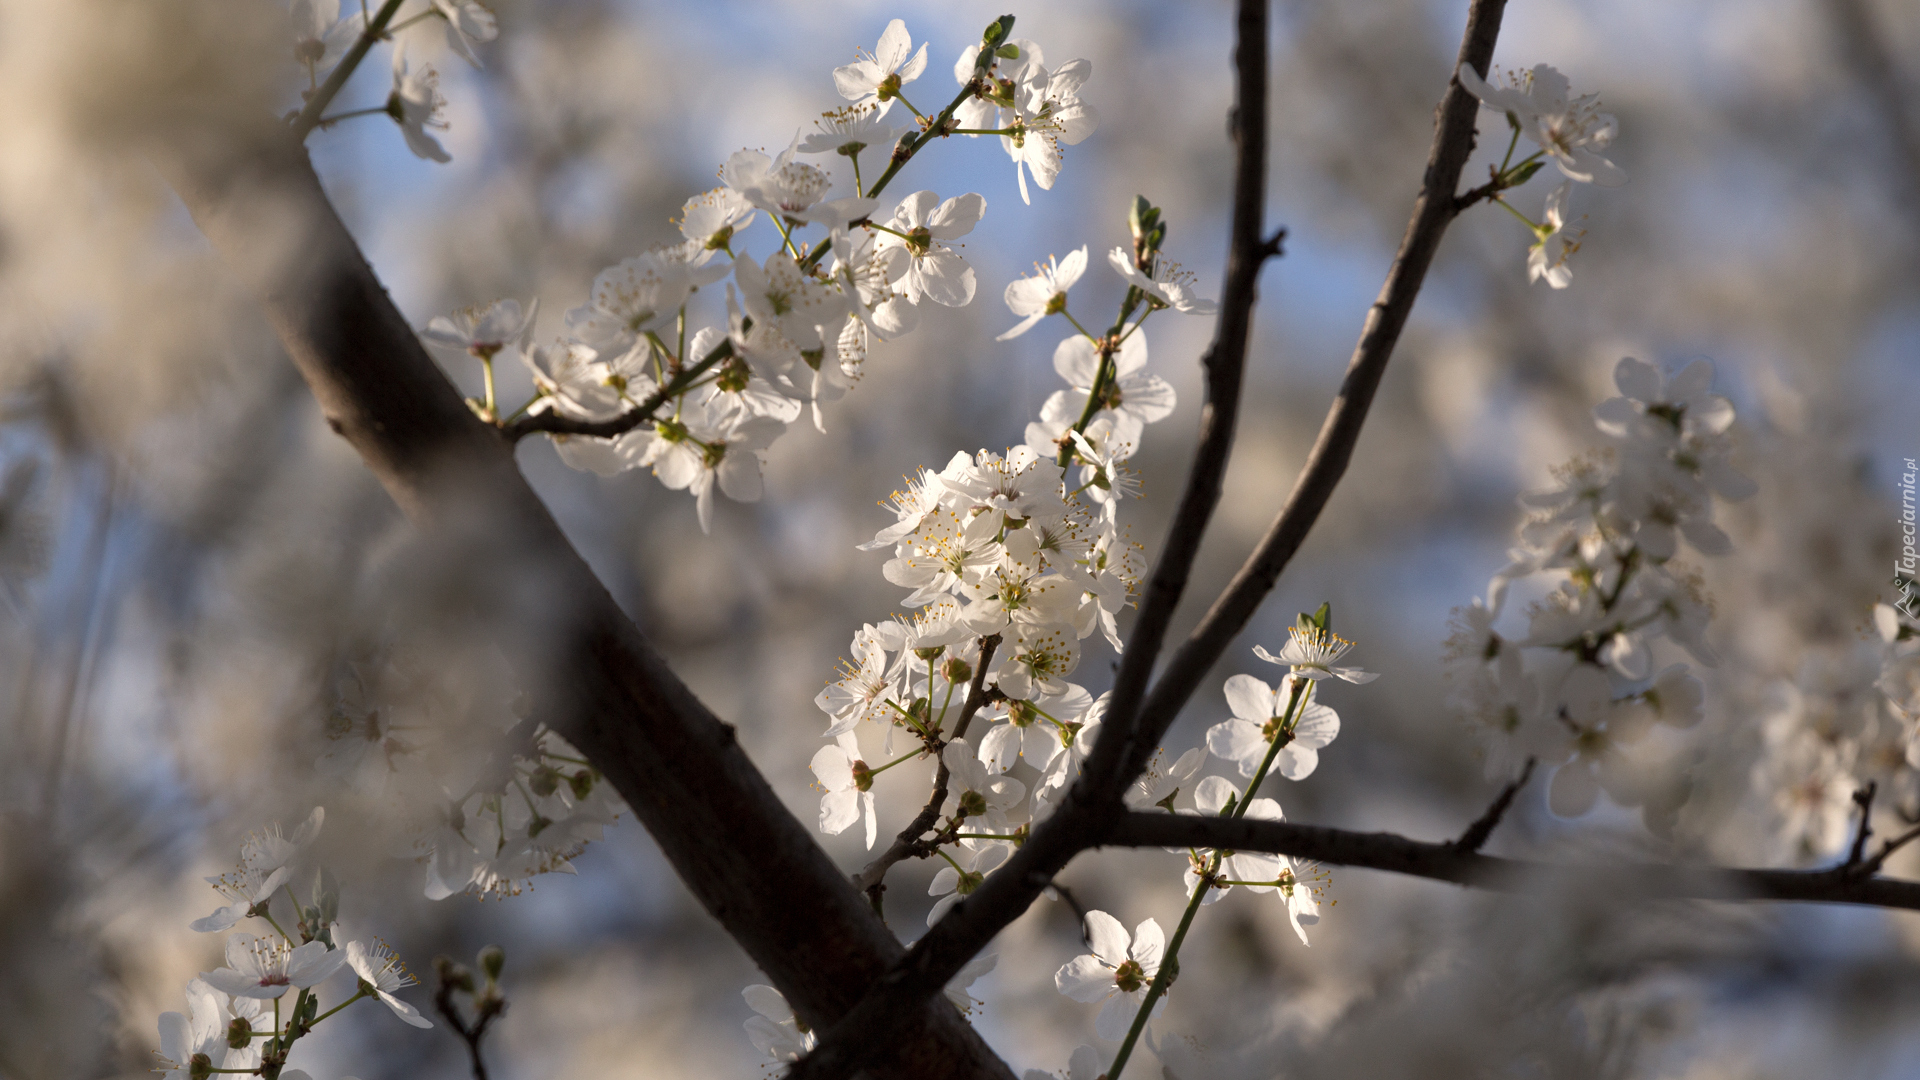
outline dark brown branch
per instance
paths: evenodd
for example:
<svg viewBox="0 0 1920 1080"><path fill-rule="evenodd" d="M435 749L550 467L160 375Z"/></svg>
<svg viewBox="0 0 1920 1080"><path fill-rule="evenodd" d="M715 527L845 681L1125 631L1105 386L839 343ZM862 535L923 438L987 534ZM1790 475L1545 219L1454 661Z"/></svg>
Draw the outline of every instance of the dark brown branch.
<svg viewBox="0 0 1920 1080"><path fill-rule="evenodd" d="M629 410L613 418L589 421L562 416L551 410L526 417L502 426L500 430L510 444L534 433L590 436L608 438L623 434L653 420L655 412L669 399L685 390L704 373L735 354L730 340L719 344L698 362L676 374L674 378Z"/></svg>
<svg viewBox="0 0 1920 1080"><path fill-rule="evenodd" d="M1871 823L1872 806L1877 790L1877 781L1869 781L1867 786L1856 791L1852 797L1860 811L1860 818L1848 858L1845 865L1855 867L1863 864L1865 845L1872 834Z"/></svg>
<svg viewBox="0 0 1920 1080"><path fill-rule="evenodd" d="M1067 905L1074 914L1077 924L1081 929L1082 940L1086 941L1086 919L1088 910L1071 890L1056 878L1045 890L1051 892Z"/></svg>
<svg viewBox="0 0 1920 1080"><path fill-rule="evenodd" d="M853 878L854 887L866 895L878 911L880 889L886 873L892 866L909 857L925 857L921 837L932 828L947 797L950 772L943 758L938 762L935 784L929 800L923 809L896 837L892 845ZM988 699L984 681L993 655L1001 639L997 633L982 639L980 655L967 697L950 738L963 738L972 718Z"/></svg>
<svg viewBox="0 0 1920 1080"><path fill-rule="evenodd" d="M1477 852L1483 847L1510 807L1519 790L1527 784L1537 765L1537 759L1529 756L1520 776L1507 784L1488 808L1459 838L1451 842L1449 846L1461 852Z"/></svg>
<svg viewBox="0 0 1920 1080"><path fill-rule="evenodd" d="M492 1023L506 1011L507 1003L490 980L483 991L477 987L471 972L443 956L435 959L438 984L433 1000L437 1011L467 1047L473 1080L489 1080L481 1050L481 1044ZM453 999L455 992L464 992L472 998L475 1016L471 1024L465 1020Z"/></svg>
<svg viewBox="0 0 1920 1080"><path fill-rule="evenodd" d="M1894 838L1884 842L1878 852L1858 868L1861 873L1867 875L1877 874L1891 855L1902 847L1915 840L1920 838L1920 826L1905 832Z"/></svg>
<svg viewBox="0 0 1920 1080"><path fill-rule="evenodd" d="M1342 385L1289 498L1257 547L1198 625L1170 659L1143 706L1128 749L1127 776L1142 770L1172 721L1231 642L1247 624L1319 517L1347 468L1372 401L1445 232L1460 207L1454 198L1464 166L1473 149L1478 101L1460 85L1456 75L1451 76L1441 104L1425 176L1407 231L1379 296L1368 313ZM1489 67L1506 0L1474 0L1454 71L1463 63L1484 76Z"/></svg>
<svg viewBox="0 0 1920 1080"><path fill-rule="evenodd" d="M791 1080L847 1076L880 1053L903 1018L939 989L1003 927L1025 912L1075 853L1097 842L1106 821L1120 810L1120 793L1138 770L1126 771L1129 728L1219 496L1233 437L1259 268L1278 251L1280 237L1261 233L1266 171L1268 0L1239 0L1234 55L1237 91L1230 124L1237 153L1228 268L1216 335L1205 356L1206 397L1201 414L1199 446L1172 525L1130 633L1105 724L1084 771L1059 811L972 895L955 905L841 1022L824 1031L816 1050L789 1070Z"/></svg>
<svg viewBox="0 0 1920 1080"><path fill-rule="evenodd" d="M1526 892L1604 884L1610 897L1635 900L1686 899L1806 901L1920 910L1920 883L1876 877L1845 865L1814 871L1714 868L1645 863L1558 865L1480 855L1450 843L1426 843L1387 833L1367 833L1273 821L1130 812L1112 828L1105 842L1114 847L1202 847L1277 853L1333 865L1368 868L1503 892Z"/></svg>
<svg viewBox="0 0 1920 1080"><path fill-rule="evenodd" d="M1904 189L1897 193L1898 200L1906 205L1915 227L1920 229L1920 115L1913 107L1885 35L1864 0L1827 0L1826 8L1841 45L1848 69L1865 89L1883 118L1880 126L1889 136L1896 159L1892 172Z"/></svg>
<svg viewBox="0 0 1920 1080"><path fill-rule="evenodd" d="M1278 253L1284 230L1269 238L1262 234L1266 179L1267 52L1268 14L1266 0L1242 0L1239 6L1234 57L1237 80L1231 127L1235 150L1234 187L1227 272L1215 337L1202 361L1206 382L1198 445L1181 499L1126 643L1103 730L1077 787L1079 796L1117 806L1121 791L1141 769L1129 767L1136 756L1143 768L1147 757L1133 753L1137 711L1221 492L1234 436L1259 273L1266 260Z"/></svg>
<svg viewBox="0 0 1920 1080"><path fill-rule="evenodd" d="M157 163L233 274L257 289L271 325L311 388L330 427L350 442L379 481L426 536L453 548L465 582L463 619L497 640L503 653L532 669L538 716L580 748L619 791L698 900L755 961L808 1025L822 1029L844 1016L904 951L806 829L789 813L723 724L677 679L588 568L516 468L510 445L469 411L393 304L323 192L304 151L279 124L253 131L181 131ZM936 1000L901 1014L878 1071L901 1077L1013 1077L955 1010ZM537 604L512 604L534 582Z"/></svg>

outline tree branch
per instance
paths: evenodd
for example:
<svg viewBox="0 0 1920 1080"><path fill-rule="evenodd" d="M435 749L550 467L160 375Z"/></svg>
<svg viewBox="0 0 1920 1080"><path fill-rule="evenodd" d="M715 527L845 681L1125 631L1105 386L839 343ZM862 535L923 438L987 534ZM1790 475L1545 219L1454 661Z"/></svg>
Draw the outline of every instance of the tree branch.
<svg viewBox="0 0 1920 1080"><path fill-rule="evenodd" d="M1370 308L1343 382L1289 498L1256 549L1168 663L1143 706L1128 749L1128 776L1140 772L1178 713L1231 642L1247 624L1317 520L1347 468L1372 401L1446 229L1460 209L1454 195L1472 148L1479 102L1461 86L1455 74L1437 110L1438 120L1424 179L1405 236L1375 304ZM1506 0L1473 0L1454 72L1464 63L1483 75L1488 71Z"/></svg>
<svg viewBox="0 0 1920 1080"><path fill-rule="evenodd" d="M551 410L524 417L500 428L503 435L511 444L535 432L562 435L576 435L609 438L620 435L652 420L655 412L670 398L683 391L708 370L734 355L732 343L729 339L720 343L698 362L675 375L670 381L631 409L615 417L602 420L584 420L563 416Z"/></svg>
<svg viewBox="0 0 1920 1080"><path fill-rule="evenodd" d="M1502 892L1530 892L1562 887L1588 887L1603 881L1610 897L1635 900L1682 899L1805 901L1920 910L1920 882L1894 880L1861 874L1846 863L1826 870L1806 871L1696 867L1649 863L1558 865L1481 855L1451 843L1426 843L1387 833L1367 833L1273 821L1130 812L1111 829L1106 841L1110 846L1219 848L1276 853L1329 864L1380 870Z"/></svg>
<svg viewBox="0 0 1920 1080"><path fill-rule="evenodd" d="M1203 360L1207 376L1198 447L1182 497L1125 648L1107 718L1082 775L1063 804L1001 868L929 930L844 1019L824 1032L816 1049L789 1071L790 1080L847 1076L879 1054L904 1015L932 996L1005 925L1026 911L1075 853L1097 843L1107 821L1120 811L1120 793L1139 769L1128 770L1129 728L1219 496L1232 443L1259 268L1279 251L1282 234L1262 235L1262 209L1265 196L1268 0L1239 0L1234 55L1237 91L1230 123L1236 150L1234 199L1227 276L1215 338Z"/></svg>
<svg viewBox="0 0 1920 1080"><path fill-rule="evenodd" d="M531 668L539 717L580 748L625 798L692 892L779 988L805 1023L822 1029L842 1017L903 950L805 828L785 808L724 725L677 679L580 558L515 466L510 445L471 414L393 304L330 204L303 150L281 125L263 124L258 132L183 130L156 162L233 273L257 288L269 321L313 392L330 427L350 442L400 507L434 542L455 545L474 611L459 614L497 639L504 654ZM903 1013L880 1065L888 1075L907 1077L1013 1077L955 1010L938 1000ZM515 606L531 586L537 598Z"/></svg>
<svg viewBox="0 0 1920 1080"><path fill-rule="evenodd" d="M947 797L950 772L943 759L939 759L934 787L927 805L896 837L892 845L853 878L854 887L867 896L879 911L878 891L890 867L909 857L924 855L920 839L934 824ZM987 697L984 682L992 656L1001 640L1000 635L996 634L982 639L980 656L965 703L950 738L962 738L976 712L986 703Z"/></svg>
<svg viewBox="0 0 1920 1080"><path fill-rule="evenodd" d="M1535 770L1537 759L1529 756L1520 776L1507 784L1488 808L1460 837L1448 845L1461 852L1477 852L1487 841L1510 807L1519 790L1524 787Z"/></svg>
<svg viewBox="0 0 1920 1080"><path fill-rule="evenodd" d="M1912 216L1912 224L1920 229L1920 115L1911 107L1895 59L1887 47L1887 39L1864 0L1828 0L1825 6L1851 73L1869 95L1879 112L1897 162L1892 172L1904 189L1896 194Z"/></svg>

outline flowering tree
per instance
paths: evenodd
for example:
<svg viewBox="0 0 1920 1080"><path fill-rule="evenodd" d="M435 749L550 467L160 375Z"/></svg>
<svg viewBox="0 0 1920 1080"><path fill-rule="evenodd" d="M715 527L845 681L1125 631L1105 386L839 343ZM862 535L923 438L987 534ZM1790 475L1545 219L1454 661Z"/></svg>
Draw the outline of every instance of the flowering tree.
<svg viewBox="0 0 1920 1080"><path fill-rule="evenodd" d="M503 28L476 0L363 5L297 0L290 11L300 104L277 118L260 101L183 111L148 155L229 272L246 283L326 420L406 515L423 550L394 577L451 575L428 628L395 617L379 635L338 645L326 666L322 783L397 829L424 897L511 896L571 862L631 811L699 902L766 977L743 991L750 1044L790 1076L1015 1076L972 1023L999 935L1044 897L1073 909L1086 951L1057 958L1053 989L1088 1009L1066 1075L1110 1080L1181 1060L1163 1017L1195 925L1232 906L1266 905L1302 946L1327 925L1331 868L1357 867L1536 897L1601 881L1613 900L1759 900L1920 909L1920 884L1883 872L1920 832L1912 577L1856 613L1863 630L1770 712L1748 785L1775 812L1773 863L1735 868L1684 842L1655 856L1508 858L1481 853L1537 774L1555 821L1633 809L1646 839L1669 843L1728 811L1705 762L1728 750L1708 671L1720 663L1707 566L1736 556L1725 518L1766 490L1740 467L1741 431L1711 363L1612 358L1613 393L1590 405L1592 448L1553 470L1551 487L1524 494L1509 563L1453 617L1442 677L1428 693L1465 725L1497 792L1478 819L1438 829L1440 842L1289 821L1290 789L1340 752L1380 675L1325 601L1250 650L1259 672L1217 675L1340 487L1444 236L1466 214L1513 215L1531 237L1506 253L1527 282L1567 291L1586 231L1572 203L1626 183L1615 117L1548 63L1504 71L1492 64L1506 4L1474 0L1439 104L1411 218L1340 383L1283 505L1196 622L1175 632L1235 451L1262 267L1283 254L1287 231L1268 223L1268 5L1238 3L1233 50L1231 224L1219 289L1180 265L1172 214L1144 194L1111 209L1127 239L1100 256L1086 243L1004 285L1011 323L994 341L1051 333L1054 389L1025 404L1021 445L948 447L882 504L894 517L858 546L905 613L861 619L841 667L813 701L825 723L809 756L756 763L623 610L525 477L516 448L547 442L566 466L609 479L636 473L692 495L702 544L724 542L727 502L758 502L795 426L825 431L896 342L981 299L982 275L965 243L990 213L956 161L1007 155L1026 211L1053 191L1078 146L1102 131L1093 65L998 18L974 41L918 44L899 18L830 81L840 100L783 149L734 151L647 248L604 268L557 321L535 300L485 298L416 327L400 314L323 186L306 147L349 121L391 119L414 156L445 163L448 108L433 68L407 52L429 32L479 66ZM432 995L350 906L355 883L321 867L324 806L289 833L276 824L249 835L232 872L210 879L221 905L186 931L224 935L223 963L187 983L187 1007L159 1018L160 1071L196 1080L221 1072L295 1078L326 1021L367 997L413 1028L449 1025L484 1077L483 1037L505 1009L503 952L437 965ZM1133 466L1158 424L1189 410L1148 336L1183 317L1210 321L1196 440L1158 536L1135 516L1158 496ZM1180 904L1136 919L1085 906L1061 874L1104 848L1161 849ZM888 900L891 875L915 862L933 866L924 934ZM817 821L790 812L761 771L808 774L819 795ZM341 107L343 90L384 55L392 82L382 105ZM1191 742L1174 739L1176 719L1197 699L1217 714ZM815 835L853 835L871 855L842 867ZM0 511L18 518L34 478L14 470ZM1188 954L1182 992L1217 975ZM1483 182L1467 168L1476 147L1492 151Z"/></svg>

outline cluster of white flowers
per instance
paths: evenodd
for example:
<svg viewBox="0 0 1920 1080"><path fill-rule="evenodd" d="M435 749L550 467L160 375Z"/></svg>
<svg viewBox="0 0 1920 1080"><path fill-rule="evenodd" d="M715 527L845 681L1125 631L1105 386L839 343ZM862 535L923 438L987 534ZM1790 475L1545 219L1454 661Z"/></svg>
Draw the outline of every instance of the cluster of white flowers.
<svg viewBox="0 0 1920 1080"><path fill-rule="evenodd" d="M912 107L904 91L925 70L925 43L916 53L902 21L892 21L872 53L833 72L836 88L853 104L823 115L815 132L773 156L751 148L732 155L718 171L724 185L688 200L678 220L680 239L623 261L596 277L588 302L565 313L566 338L547 346L530 345L536 311L511 300L433 320L423 335L428 345L449 357L472 356L486 369L487 396L471 404L490 423L549 413L570 422L616 424L618 433L553 435L563 461L605 475L645 466L668 488L694 494L702 529L710 529L714 488L740 502L762 495L761 454L809 406L814 424L824 429L823 406L841 398L860 377L871 343L910 333L920 322L919 305L965 306L975 296L975 273L954 245L983 219L987 200L974 192L942 200L933 190L914 191L884 213L878 196L900 167L935 137L996 131L1015 162L1049 188L1060 167L1059 142L1076 142L1092 130L1095 115L1076 97L1092 66L1077 59L1049 73L1032 41L1006 39L1001 21L989 28L986 43L965 49L955 69L963 89L944 113L932 117ZM535 397L504 418L493 400L493 362L504 352L519 358L535 383ZM724 325L690 326L689 299L728 276ZM763 213L778 232L774 248L762 258L735 251L736 236ZM853 195L829 199L833 177L797 155L845 156L854 170ZM889 163L871 185L862 183L861 154ZM914 124L890 124L896 102L914 114ZM811 244L798 238L807 227L825 233Z"/></svg>
<svg viewBox="0 0 1920 1080"><path fill-rule="evenodd" d="M1491 196L1511 208L1499 192L1526 182L1550 159L1567 179L1547 195L1542 222L1536 223L1513 210L1536 236L1528 257L1529 282L1545 279L1553 289L1565 289L1572 279L1568 261L1579 248L1586 231L1571 224L1567 206L1574 181L1612 188L1626 184L1625 172L1599 153L1610 145L1618 129L1612 114L1600 111L1597 95L1570 96L1570 83L1563 74L1545 63L1526 71L1507 71L1504 86L1496 86L1480 78L1468 64L1458 67L1459 83L1488 108L1506 115L1514 137L1501 164L1493 170ZM1535 153L1514 163L1513 144L1523 135L1539 148Z"/></svg>
<svg viewBox="0 0 1920 1080"><path fill-rule="evenodd" d="M934 921L1005 858L1009 839L1051 811L1076 774L1106 703L1069 679L1081 660L1082 642L1098 631L1117 650L1121 644L1116 620L1143 575L1144 559L1119 522L1121 502L1139 487L1125 466L1150 423L1171 415L1176 399L1170 385L1143 370L1148 353L1142 323L1156 310L1181 308L1165 297L1163 282L1175 282L1186 310L1210 309L1160 266L1158 211L1139 199L1133 213L1137 252L1116 251L1115 266L1128 287L1120 316L1105 336L1078 333L1055 348L1055 367L1069 388L1050 395L1022 446L998 453L957 454L938 472L925 468L892 497L896 520L860 548L893 551L882 570L888 581L907 590L912 617L867 624L855 635L843 673L815 699L830 720L811 768L824 791L820 827L833 835L863 821L869 849L878 838L874 776L906 761L936 756L948 778L947 819L933 848L951 864L934 880ZM1072 320L1066 295L1086 269L1085 247L1007 287L1009 309L1028 317L1018 333L1052 313ZM958 724L977 681L986 731L970 740ZM865 729L882 730L884 764L869 766L858 736ZM895 757L894 732L908 730L914 744Z"/></svg>
<svg viewBox="0 0 1920 1080"><path fill-rule="evenodd" d="M1770 806L1776 857L1791 860L1834 857L1846 852L1862 811L1857 796L1873 784L1877 809L1904 829L1920 820L1920 632L1891 605L1875 605L1871 639L1827 650L1770 687L1761 729L1764 752L1753 767L1753 784Z"/></svg>
<svg viewBox="0 0 1920 1080"><path fill-rule="evenodd" d="M415 859L425 866L425 896L437 900L460 892L499 896L516 894L540 873L574 873L570 860L627 810L610 783L565 739L543 726L532 726L513 753L496 753L494 743L528 729L530 724L477 686L450 687L424 664L410 662L396 649L397 659L346 664L325 728L325 749L316 763L320 775L338 778L362 796L379 801L393 820L411 823L400 856ZM463 737L459 728L477 715L499 725L481 739Z"/></svg>
<svg viewBox="0 0 1920 1080"><path fill-rule="evenodd" d="M1291 780L1302 780L1317 768L1319 754L1339 733L1339 717L1315 698L1322 681L1331 677L1358 684L1373 681L1377 674L1337 663L1352 645L1328 630L1329 610L1325 606L1313 616L1301 615L1278 655L1256 646L1255 656L1288 669L1276 687L1244 674L1229 677L1224 690L1232 717L1209 728L1205 747L1188 750L1172 766L1149 769L1125 799L1132 809L1278 821L1284 818L1277 800L1254 794L1273 771ZM1327 876L1316 866L1276 854L1184 849L1183 889L1189 897L1188 912L1171 942L1155 919L1145 919L1130 937L1116 918L1101 910L1088 911L1084 924L1089 951L1057 970L1055 988L1075 1001L1100 1004L1094 1032L1104 1040L1125 1039L1113 1061L1119 1066L1151 1019L1164 1009L1167 997L1152 990L1156 975L1177 956L1193 911L1218 901L1235 888L1280 896L1290 925L1303 944L1309 943L1305 927L1316 923ZM1091 1047L1080 1047L1068 1065L1070 1077L1098 1075L1100 1054ZM1233 766L1250 781L1245 791L1220 775L1197 777L1211 755ZM1047 1075L1030 1071L1029 1080Z"/></svg>
<svg viewBox="0 0 1920 1080"><path fill-rule="evenodd" d="M213 1071L243 1072L269 1070L263 1074L307 1080L305 1072L283 1069L291 1048L320 1022L363 997L377 998L405 1023L421 1029L434 1025L395 993L416 982L385 943L344 940L338 920L340 891L328 873L316 872L304 903L292 883L293 873L312 869L301 862L305 849L318 835L325 818L318 806L290 838L276 825L246 838L235 871L207 879L228 903L190 926L198 932L225 932L246 919L259 918L272 930L269 934L233 933L225 941L226 964L187 983L188 1012L165 1012L159 1019L160 1046L156 1070L172 1080L202 1080ZM356 977L353 993L323 1012L320 989L345 967ZM298 992L289 1011L280 1004L289 992Z"/></svg>
<svg viewBox="0 0 1920 1080"><path fill-rule="evenodd" d="M1649 827L1664 835L1685 796L1684 788L1652 781L1667 774L1650 758L1658 741L1644 739L1655 722L1677 729L1692 727L1702 716L1704 688L1683 662L1655 668L1653 644L1663 636L1704 666L1717 662L1703 635L1712 610L1697 573L1674 561L1681 539L1703 556L1726 554L1731 541L1712 521L1712 497L1743 499L1756 488L1727 461L1734 407L1711 392L1712 363L1698 359L1670 377L1643 361L1626 357L1615 368L1620 395L1595 407L1596 424L1612 445L1557 469L1558 487L1520 499L1530 512L1509 565L1493 578L1487 598L1455 612L1447 662L1455 706L1484 741L1488 776L1504 780L1529 756L1557 769L1550 788L1550 806L1563 817L1585 815L1603 790L1622 806L1641 806ZM1557 576L1558 586L1530 608L1527 635L1510 640L1494 630L1510 581L1538 574Z"/></svg>
<svg viewBox="0 0 1920 1080"><path fill-rule="evenodd" d="M430 65L412 66L407 58L407 42L395 36L410 25L438 22L444 26L448 47L477 67L482 64L475 46L498 37L497 19L479 0L430 0L409 14L396 9L370 22L364 5L342 16L340 0L294 0L289 11L294 58L308 73L309 95L320 89L322 69L335 69L357 41L373 30L375 39L393 42L391 61L392 87L384 106L315 118L322 127L363 115L387 115L399 125L409 150L420 158L446 163L452 158L431 132L449 127L442 115L446 102L438 90L438 75Z"/></svg>

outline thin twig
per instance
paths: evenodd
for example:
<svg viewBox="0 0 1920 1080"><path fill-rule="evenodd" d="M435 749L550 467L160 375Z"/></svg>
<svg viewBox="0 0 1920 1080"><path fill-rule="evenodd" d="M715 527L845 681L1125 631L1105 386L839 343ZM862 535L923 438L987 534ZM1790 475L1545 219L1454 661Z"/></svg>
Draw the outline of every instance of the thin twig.
<svg viewBox="0 0 1920 1080"><path fill-rule="evenodd" d="M1878 873L1890 856L1900 848L1915 840L1920 838L1920 827L1915 827L1890 840L1883 842L1881 850L1859 868L1861 874L1869 877Z"/></svg>
<svg viewBox="0 0 1920 1080"><path fill-rule="evenodd" d="M1873 801L1877 792L1877 781L1870 781L1866 787L1858 790L1853 794L1852 799L1860 809L1860 818L1854 839L1845 866L1851 867L1862 865L1865 846L1872 833L1870 822Z"/></svg>
<svg viewBox="0 0 1920 1080"><path fill-rule="evenodd" d="M1507 784L1488 808L1461 836L1448 845L1456 850L1469 853L1479 851L1485 844L1510 807L1519 790L1527 784L1536 767L1537 759L1530 756L1526 761L1520 776Z"/></svg>
<svg viewBox="0 0 1920 1080"><path fill-rule="evenodd" d="M528 609L508 591L468 597L474 630L500 641L508 655L539 654L547 659L526 677L536 690L535 715L580 749L621 794L689 888L810 1025L822 1029L846 1014L869 984L905 952L741 749L735 732L697 699L607 593L521 474L499 429L476 418L422 346L328 200L304 150L283 125L262 119L256 130L195 128L154 159L234 276L255 289L285 350L308 383L330 428L348 442L416 526L455 553L472 574L536 579L567 601L542 611L539 648L524 647ZM929 997L890 1031L888 1061L874 1065L875 1074L921 1080L1013 1079L1013 1073L954 1009ZM261 244L263 234L286 242Z"/></svg>
<svg viewBox="0 0 1920 1080"><path fill-rule="evenodd" d="M792 1067L789 1080L847 1076L884 1052L901 1020L934 994L1003 927L1025 912L1075 853L1098 842L1107 822L1120 811L1120 794L1138 770L1126 771L1128 730L1219 496L1234 430L1259 268L1280 246L1261 231L1266 169L1268 0L1239 0L1234 55L1236 87L1231 129L1236 153L1233 211L1227 278L1216 335L1204 359L1207 397L1201 412L1199 446L1169 534L1146 591L1123 657L1107 718L1082 775L1054 816L1035 828L1029 840L972 894L957 904L836 1023L824 1031L815 1050Z"/></svg>
<svg viewBox="0 0 1920 1080"><path fill-rule="evenodd" d="M505 1013L507 1005L506 1000L494 991L475 997L475 1020L470 1024L461 1016L452 996L458 989L473 995L472 974L440 956L435 963L438 984L433 1000L437 1011L467 1046L474 1080L489 1080L481 1051L481 1043L494 1020Z"/></svg>
<svg viewBox="0 0 1920 1080"><path fill-rule="evenodd" d="M1073 911L1077 925L1081 928L1082 941L1090 943L1087 937L1086 920L1088 909L1082 904L1071 890L1056 878L1048 885L1047 890L1053 894Z"/></svg>
<svg viewBox="0 0 1920 1080"><path fill-rule="evenodd" d="M933 793L924 808L896 837L892 845L853 877L854 886L869 897L878 912L878 891L882 888L885 875L892 866L909 857L923 856L921 838L934 824L947 797L950 774L944 760L939 760ZM960 715L950 739L962 738L975 713L986 703L988 696L984 683L993 654L1001 640L1000 634L982 638L979 660Z"/></svg>
<svg viewBox="0 0 1920 1080"><path fill-rule="evenodd" d="M720 342L698 362L676 374L674 378L629 410L615 417L603 420L583 420L563 416L552 410L521 418L500 428L502 435L510 443L516 443L527 435L541 433L609 438L623 434L653 420L655 412L670 398L682 392L707 371L734 355L732 341Z"/></svg>
<svg viewBox="0 0 1920 1080"><path fill-rule="evenodd" d="M1484 76L1489 66L1506 0L1474 0L1454 71L1441 104L1423 184L1401 245L1376 303L1370 308L1340 390L1286 502L1262 540L1190 635L1169 659L1130 730L1126 776L1142 770L1168 727L1234 638L1243 630L1319 517L1345 473L1373 399L1446 230L1461 209L1455 195L1465 163L1472 152L1479 102L1458 83L1457 67L1467 65Z"/></svg>
<svg viewBox="0 0 1920 1080"><path fill-rule="evenodd" d="M296 140L303 140L320 122L323 112L357 68L374 43L384 35L388 24L404 0L387 0L363 30L361 34L322 84L311 96L291 125Z"/></svg>
<svg viewBox="0 0 1920 1080"><path fill-rule="evenodd" d="M1368 868L1497 891L1523 892L1563 885L1586 887L1604 881L1609 899L1696 899L1806 901L1920 910L1920 883L1875 877L1848 866L1809 871L1681 866L1655 863L1549 864L1482 855L1449 843L1426 843L1387 833L1365 833L1276 821L1130 812L1110 830L1105 844L1123 847L1208 847L1277 853L1327 864Z"/></svg>

